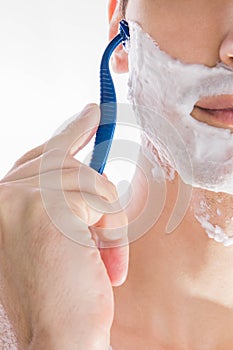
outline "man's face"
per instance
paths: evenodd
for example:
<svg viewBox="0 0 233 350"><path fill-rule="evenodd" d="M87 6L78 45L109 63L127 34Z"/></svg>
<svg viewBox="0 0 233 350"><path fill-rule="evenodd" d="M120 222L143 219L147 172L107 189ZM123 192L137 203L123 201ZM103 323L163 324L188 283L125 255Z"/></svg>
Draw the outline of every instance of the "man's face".
<svg viewBox="0 0 233 350"><path fill-rule="evenodd" d="M222 4L217 0L208 5L206 0L204 4L200 2L175 0L171 1L165 0L129 0L126 12L126 19L129 23L131 36L129 54L130 67L129 72L129 95L133 106L144 106L148 108L148 112L137 110L138 121L158 152L162 165L168 162L172 170L176 169L183 181L193 186L220 192L233 193L232 179L233 171L233 153L232 149L233 141L233 115L233 69L230 55L233 53L229 13L230 12L229 1ZM168 125L161 127L161 120L169 122L172 126L173 134ZM184 149L190 162L184 162ZM153 112L149 111L150 106L154 108ZM198 119L202 123L197 123L194 119ZM170 152L171 156L168 156L166 149ZM229 18L225 23L224 18Z"/></svg>
<svg viewBox="0 0 233 350"><path fill-rule="evenodd" d="M196 63L211 67L215 66L218 62L222 62L233 69L233 0L129 0L126 12L126 19L134 21L140 24L144 30L150 34L156 41L159 44L160 48L171 56L180 60L185 63ZM215 120L205 112L196 107L192 114L195 119L224 129L227 126L221 122L220 118ZM227 96L226 107L223 103L223 107L229 108L233 106L233 96ZM233 124L228 123L228 127L233 131ZM202 108L205 105L199 104Z"/></svg>
<svg viewBox="0 0 233 350"><path fill-rule="evenodd" d="M129 97L134 107L138 122L142 128L147 138L143 145L143 150L153 165L153 176L159 181L162 169L167 181L173 179L175 170L186 185L190 185L198 191L206 190L212 199L212 193L226 193L232 201L233 189L232 181L233 177L233 60L233 0L128 0L125 17L130 24L131 37L129 47ZM203 210L202 224L209 228L212 216ZM215 238L229 245L228 236L225 231L223 236ZM215 237L216 232L211 231L211 237ZM213 231L216 227L212 224Z"/></svg>

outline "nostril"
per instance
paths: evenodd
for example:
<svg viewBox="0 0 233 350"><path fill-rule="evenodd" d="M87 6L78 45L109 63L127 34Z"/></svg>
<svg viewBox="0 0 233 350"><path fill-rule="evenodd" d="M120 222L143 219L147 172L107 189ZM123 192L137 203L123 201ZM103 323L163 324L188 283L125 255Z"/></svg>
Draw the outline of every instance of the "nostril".
<svg viewBox="0 0 233 350"><path fill-rule="evenodd" d="M224 64L228 66L233 67L233 32L231 31L226 35L221 44L219 49L219 53L220 59Z"/></svg>
<svg viewBox="0 0 233 350"><path fill-rule="evenodd" d="M226 65L232 68L233 68L233 54L227 54L226 60L225 61Z"/></svg>
<svg viewBox="0 0 233 350"><path fill-rule="evenodd" d="M221 63L217 64L220 65L226 68L227 69L231 69L229 70L233 69L233 53L229 53L225 54L222 54L220 55Z"/></svg>
<svg viewBox="0 0 233 350"><path fill-rule="evenodd" d="M233 61L233 53L227 53L227 59L230 63L231 62Z"/></svg>

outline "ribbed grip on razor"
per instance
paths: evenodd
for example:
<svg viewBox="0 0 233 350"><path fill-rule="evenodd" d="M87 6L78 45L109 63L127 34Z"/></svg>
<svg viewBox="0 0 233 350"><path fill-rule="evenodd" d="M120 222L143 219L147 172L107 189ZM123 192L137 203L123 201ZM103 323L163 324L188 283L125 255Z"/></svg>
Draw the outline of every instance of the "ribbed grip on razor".
<svg viewBox="0 0 233 350"><path fill-rule="evenodd" d="M122 41L122 37L120 34L115 38L113 39L106 49L101 62L100 79L101 92L100 93L100 103L101 117L99 126L96 135L95 143L91 161L90 166L101 174L103 173L107 160L109 154L116 125L117 111L116 95L114 86L111 75L109 66L109 62L111 55L114 50Z"/></svg>
<svg viewBox="0 0 233 350"><path fill-rule="evenodd" d="M102 58L100 72L100 104L101 114L100 123L96 135L95 143L91 161L89 166L102 174L104 170L110 150L112 142L116 124L117 112L117 103L115 90L110 71L109 64L110 58L113 52L118 45L123 42L124 43L129 37L128 23L124 20L120 22L120 33L110 42L105 51Z"/></svg>

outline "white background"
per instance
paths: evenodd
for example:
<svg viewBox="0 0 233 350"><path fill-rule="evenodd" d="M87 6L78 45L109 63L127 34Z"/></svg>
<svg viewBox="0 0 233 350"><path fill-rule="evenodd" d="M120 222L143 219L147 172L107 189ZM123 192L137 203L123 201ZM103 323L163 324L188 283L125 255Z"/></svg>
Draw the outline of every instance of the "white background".
<svg viewBox="0 0 233 350"><path fill-rule="evenodd" d="M0 179L8 171L16 159L32 148L47 140L64 121L80 111L89 102L99 102L99 65L102 54L108 41L108 29L107 0L88 1L80 0L9 0L5 1L1 0L0 23L0 42L1 46L0 65L0 113L1 117L0 138L1 159L0 157ZM127 89L127 75L118 77L114 76L119 103L126 101Z"/></svg>

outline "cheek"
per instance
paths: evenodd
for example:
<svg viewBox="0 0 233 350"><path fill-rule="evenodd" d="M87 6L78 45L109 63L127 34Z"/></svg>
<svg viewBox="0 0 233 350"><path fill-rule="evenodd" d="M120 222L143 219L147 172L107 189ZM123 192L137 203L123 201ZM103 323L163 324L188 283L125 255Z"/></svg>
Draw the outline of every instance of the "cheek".
<svg viewBox="0 0 233 350"><path fill-rule="evenodd" d="M215 6L211 5L209 1L198 0L185 2L165 0L159 0L155 1L149 0L145 1L141 0L130 0L127 10L127 19L134 21L141 25L144 30L152 36L158 43L161 49L173 57L183 61L185 63L199 63L210 67L215 66L219 56L219 46L224 34L225 20L223 20L223 5Z"/></svg>

